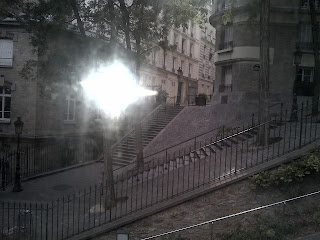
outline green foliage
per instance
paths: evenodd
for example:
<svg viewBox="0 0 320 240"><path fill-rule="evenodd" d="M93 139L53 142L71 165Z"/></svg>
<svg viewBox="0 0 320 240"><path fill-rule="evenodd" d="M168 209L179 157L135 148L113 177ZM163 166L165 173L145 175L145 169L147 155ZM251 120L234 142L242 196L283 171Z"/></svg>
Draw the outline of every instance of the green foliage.
<svg viewBox="0 0 320 240"><path fill-rule="evenodd" d="M319 172L320 168L320 150L317 150L309 154L307 154L300 158L288 164L284 164L276 169L272 170L268 170L255 175L250 178L253 183L252 186L254 188L261 187L265 188L273 186L277 186L290 183L296 181L301 181L308 175L312 173Z"/></svg>
<svg viewBox="0 0 320 240"><path fill-rule="evenodd" d="M283 236L293 236L301 229L297 228L298 223L298 219L295 219L295 221L287 221L281 213L277 213L273 216L263 217L257 217L253 223L246 227L239 225L236 230L228 233L218 234L219 239L224 240L254 240L258 239L263 240L277 240L284 239Z"/></svg>
<svg viewBox="0 0 320 240"><path fill-rule="evenodd" d="M60 83L70 85L77 83L86 72L98 63L110 61L115 57L129 60L141 60L150 53L149 48L157 44L165 51L174 50L175 46L170 46L167 38L170 27L186 27L190 21L201 23L206 20L206 6L207 0L136 0L132 1L114 0L107 1L87 0L77 0L76 11L69 0L42 0L34 1L12 0L0 0L0 20L8 17L15 18L30 34L30 42L40 59L36 61L28 61L21 73L24 78L36 80L38 72L42 74L42 78L48 90L62 89ZM80 25L76 18L77 11L86 31L86 36L79 34ZM112 36L112 45L107 40L107 36ZM114 26L115 32L110 29L110 25ZM128 44L133 42L132 51Z"/></svg>
<svg viewBox="0 0 320 240"><path fill-rule="evenodd" d="M232 23L233 20L232 15L232 9L230 9L232 8L228 9L223 13L222 17L222 21L224 25L227 25L228 23Z"/></svg>

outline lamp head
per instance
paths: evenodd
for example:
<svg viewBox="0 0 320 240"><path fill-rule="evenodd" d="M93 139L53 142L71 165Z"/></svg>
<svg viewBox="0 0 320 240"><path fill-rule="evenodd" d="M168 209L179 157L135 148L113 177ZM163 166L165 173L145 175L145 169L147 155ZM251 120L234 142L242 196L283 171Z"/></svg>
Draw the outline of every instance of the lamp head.
<svg viewBox="0 0 320 240"><path fill-rule="evenodd" d="M15 133L19 135L22 133L24 123L22 122L21 117L17 117L17 119L14 123L15 129Z"/></svg>

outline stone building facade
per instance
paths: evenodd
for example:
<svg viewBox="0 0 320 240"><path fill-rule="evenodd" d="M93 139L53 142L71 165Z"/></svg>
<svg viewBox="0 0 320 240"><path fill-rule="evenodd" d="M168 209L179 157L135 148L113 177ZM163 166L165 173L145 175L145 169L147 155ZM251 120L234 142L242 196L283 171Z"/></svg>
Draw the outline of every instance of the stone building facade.
<svg viewBox="0 0 320 240"><path fill-rule="evenodd" d="M257 11L248 7L249 0L239 1L219 0L214 2L213 7L213 13L210 18L210 23L217 29L216 49L214 57L216 68L215 94L213 98L216 108L229 113L221 114L230 119L231 115L240 117L256 110L258 101L258 88L260 57L260 37L259 16L257 16L256 21L248 22L250 11ZM270 100L271 104L281 102L291 104L293 96L293 88L295 79L297 79L300 90L298 92L299 97L310 96L310 89L313 81L312 76L314 65L312 46L311 24L309 7L307 1L271 0L270 29L270 76L269 80L270 94ZM294 64L294 55L299 49L302 53L302 61L298 68L296 77L296 68ZM224 24L222 17L231 12L232 17L231 22Z"/></svg>
<svg viewBox="0 0 320 240"><path fill-rule="evenodd" d="M57 136L93 133L100 129L99 122L96 121L97 117L91 110L87 108L81 93L70 93L69 95L57 94L52 94L48 91L44 91L40 86L42 82L38 73L39 69L36 66L29 70L33 72L36 77L31 79L25 79L20 73L28 61L38 61L38 57L30 43L30 34L13 20L8 19L0 22L0 146L10 144L16 141L14 123L19 116L24 123L22 135L22 143L30 143L42 139L47 139L53 136Z"/></svg>
<svg viewBox="0 0 320 240"><path fill-rule="evenodd" d="M203 26L189 21L188 28L171 28L168 38L170 45L176 46L176 50L164 52L161 48L152 51L148 58L148 62L141 68L140 79L142 85L155 89L160 88L169 94L167 100L170 103L175 103L186 104L194 102L194 96L202 93L208 96L213 94L213 85L215 77L214 72L215 67L213 61L213 55L215 47L215 29L207 22ZM208 6L208 18L210 15L212 7L210 3ZM179 69L182 69L179 75Z"/></svg>

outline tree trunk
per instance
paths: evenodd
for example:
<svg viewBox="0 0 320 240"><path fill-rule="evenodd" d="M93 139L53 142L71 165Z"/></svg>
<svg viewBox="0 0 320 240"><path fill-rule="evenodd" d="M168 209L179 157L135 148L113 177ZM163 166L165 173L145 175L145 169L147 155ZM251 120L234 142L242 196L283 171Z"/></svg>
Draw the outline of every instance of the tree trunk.
<svg viewBox="0 0 320 240"><path fill-rule="evenodd" d="M137 170L143 170L144 165L143 154L143 145L142 138L141 119L141 115L139 107L136 113L135 129L136 143L137 165ZM137 84L139 84L139 80L140 64L141 66L140 59L141 45L140 36L136 36L136 47L137 51L136 66L135 73L136 71L136 78Z"/></svg>
<svg viewBox="0 0 320 240"><path fill-rule="evenodd" d="M111 44L115 44L117 41L117 34L115 25L115 21L114 4L114 0L108 0L108 10L110 17L110 42Z"/></svg>
<svg viewBox="0 0 320 240"><path fill-rule="evenodd" d="M270 0L261 0L260 3L260 60L261 70L259 78L259 120L260 124L266 123L259 128L258 141L258 145L268 145L269 141L269 122L268 124L269 116L269 106L268 108L269 102L269 46L270 40L269 42L270 36L269 24L270 10Z"/></svg>
<svg viewBox="0 0 320 240"><path fill-rule="evenodd" d="M111 131L107 125L107 120L108 119L104 118L103 135L103 147L104 167L104 173L106 185L106 199L107 203L110 207L114 205L116 201L115 196L114 184L113 167L112 154L111 135Z"/></svg>
<svg viewBox="0 0 320 240"><path fill-rule="evenodd" d="M316 17L315 3L314 0L309 0L310 13L312 28L312 39L313 43L314 61L314 76L313 80L314 84L314 94L312 98L312 114L317 115L318 113L318 108L319 102L318 104L319 98L319 93L320 69L319 48L319 37L318 39L319 33L319 28Z"/></svg>
<svg viewBox="0 0 320 240"><path fill-rule="evenodd" d="M131 50L131 46L130 31L129 26L130 22L129 12L125 4L125 1L123 0L119 0L120 4L120 9L122 14L122 18L124 29L125 36L126 46L128 50Z"/></svg>
<svg viewBox="0 0 320 240"><path fill-rule="evenodd" d="M78 26L81 36L84 37L86 36L84 26L79 14L79 13L76 0L69 0L70 4L72 8L77 21Z"/></svg>

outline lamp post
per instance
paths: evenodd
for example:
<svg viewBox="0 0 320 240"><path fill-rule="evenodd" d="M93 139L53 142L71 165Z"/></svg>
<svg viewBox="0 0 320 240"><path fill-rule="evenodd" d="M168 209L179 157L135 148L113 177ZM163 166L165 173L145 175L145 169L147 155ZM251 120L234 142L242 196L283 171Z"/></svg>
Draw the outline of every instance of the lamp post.
<svg viewBox="0 0 320 240"><path fill-rule="evenodd" d="M181 104L181 84L179 84L179 82L181 78L181 77L183 74L181 67L179 67L178 71L177 69L178 75L178 86L177 99L176 104L179 105Z"/></svg>
<svg viewBox="0 0 320 240"><path fill-rule="evenodd" d="M296 51L294 54L294 63L296 67L296 73L295 80L293 86L293 95L291 111L290 120L291 122L298 121L298 117L297 113L298 109L297 98L297 88L296 86L298 78L298 67L301 63L302 53L299 49L298 47Z"/></svg>
<svg viewBox="0 0 320 240"><path fill-rule="evenodd" d="M116 240L129 240L129 232L125 230L117 230L116 235Z"/></svg>
<svg viewBox="0 0 320 240"><path fill-rule="evenodd" d="M19 192L23 190L22 186L21 185L20 167L20 145L19 147L20 141L20 135L22 132L23 127L24 123L21 121L21 117L17 117L17 119L14 123L15 129L15 133L16 133L18 137L17 142L17 147L16 164L15 182L13 192Z"/></svg>

